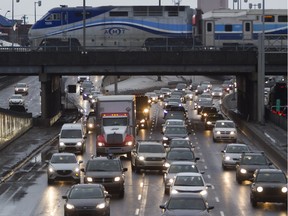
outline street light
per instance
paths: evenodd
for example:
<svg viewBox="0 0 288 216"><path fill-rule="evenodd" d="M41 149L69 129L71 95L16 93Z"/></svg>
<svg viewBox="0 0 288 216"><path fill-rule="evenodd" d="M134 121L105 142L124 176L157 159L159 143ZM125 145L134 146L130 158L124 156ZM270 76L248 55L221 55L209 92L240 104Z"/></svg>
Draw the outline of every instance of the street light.
<svg viewBox="0 0 288 216"><path fill-rule="evenodd" d="M40 0L36 2L34 2L34 21L36 24L36 9L37 3L40 8L41 4L41 1Z"/></svg>
<svg viewBox="0 0 288 216"><path fill-rule="evenodd" d="M262 0L262 20L261 18L262 26L262 30L260 34L259 32L258 42L259 40L258 55L258 75L257 73L258 85L257 93L258 97L257 99L258 109L258 114L257 118L258 122L263 124L264 122L264 114L265 110L264 105L265 105L264 98L264 93L265 73L265 42L264 44L265 36L265 0ZM249 0L244 0L245 3L249 2L247 1ZM260 5L257 6L260 7Z"/></svg>

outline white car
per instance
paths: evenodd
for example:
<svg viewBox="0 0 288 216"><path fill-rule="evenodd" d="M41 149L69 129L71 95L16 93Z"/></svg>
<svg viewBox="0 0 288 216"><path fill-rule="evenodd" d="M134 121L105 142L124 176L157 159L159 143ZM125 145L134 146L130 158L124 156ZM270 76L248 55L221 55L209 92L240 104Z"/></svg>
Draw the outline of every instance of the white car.
<svg viewBox="0 0 288 216"><path fill-rule="evenodd" d="M222 167L225 171L226 168L235 168L236 166L236 164L240 159L243 152L249 152L249 148L246 144L234 143L230 143L229 145L228 143L222 151Z"/></svg>
<svg viewBox="0 0 288 216"><path fill-rule="evenodd" d="M24 106L25 104L23 96L19 94L16 94L12 95L9 99L9 106Z"/></svg>
<svg viewBox="0 0 288 216"><path fill-rule="evenodd" d="M184 120L178 119L167 119L163 125L162 123L162 132L164 133L167 126L169 125L173 125L186 126L186 124Z"/></svg>
<svg viewBox="0 0 288 216"><path fill-rule="evenodd" d="M17 94L28 95L28 88L29 88L27 84L25 83L17 83L15 86L14 93Z"/></svg>
<svg viewBox="0 0 288 216"><path fill-rule="evenodd" d="M236 143L237 139L237 131L235 123L231 120L217 120L215 123L213 130L213 141L216 142L221 140L225 141L227 140Z"/></svg>
<svg viewBox="0 0 288 216"><path fill-rule="evenodd" d="M170 194L181 193L188 193L186 192L195 193L200 193L204 199L207 199L208 193L208 188L211 187L211 184L206 184L206 183L201 173L191 172L187 172L185 173L181 172L176 174L170 188Z"/></svg>
<svg viewBox="0 0 288 216"><path fill-rule="evenodd" d="M48 184L52 183L56 180L72 180L76 182L76 183L80 183L80 165L83 161L82 160L78 161L74 153L54 153L49 161L46 161L48 165L47 170L47 176Z"/></svg>
<svg viewBox="0 0 288 216"><path fill-rule="evenodd" d="M211 93L212 97L222 97L223 95L223 89L219 87L215 87L217 88L212 89Z"/></svg>

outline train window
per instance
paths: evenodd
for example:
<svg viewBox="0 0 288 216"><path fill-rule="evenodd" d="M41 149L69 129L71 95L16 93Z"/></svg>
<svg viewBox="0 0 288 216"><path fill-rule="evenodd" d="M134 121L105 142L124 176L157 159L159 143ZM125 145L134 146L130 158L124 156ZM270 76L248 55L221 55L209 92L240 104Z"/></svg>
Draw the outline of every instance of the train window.
<svg viewBox="0 0 288 216"><path fill-rule="evenodd" d="M278 22L287 22L287 15L279 15L278 18Z"/></svg>
<svg viewBox="0 0 288 216"><path fill-rule="evenodd" d="M111 13L110 11L110 16L113 17L119 17L122 16L120 17L127 16L128 16L128 12L126 11L112 11Z"/></svg>
<svg viewBox="0 0 288 216"><path fill-rule="evenodd" d="M225 32L232 32L233 29L231 24L227 25L225 25Z"/></svg>
<svg viewBox="0 0 288 216"><path fill-rule="evenodd" d="M52 13L54 14L50 14L50 16L49 16L44 20L49 21L55 21L60 20L60 14L58 13Z"/></svg>
<svg viewBox="0 0 288 216"><path fill-rule="evenodd" d="M275 16L271 15L265 15L265 22L275 22Z"/></svg>
<svg viewBox="0 0 288 216"><path fill-rule="evenodd" d="M207 32L211 32L212 30L212 23L207 23Z"/></svg>
<svg viewBox="0 0 288 216"><path fill-rule="evenodd" d="M250 32L250 23L245 23L245 30L246 32Z"/></svg>
<svg viewBox="0 0 288 216"><path fill-rule="evenodd" d="M133 9L134 16L146 16L148 15L147 11L147 7L145 6L134 6Z"/></svg>
<svg viewBox="0 0 288 216"><path fill-rule="evenodd" d="M83 12L76 12L75 15L75 17L81 17L82 19L83 15ZM87 11L86 12L86 18L91 17L91 13Z"/></svg>
<svg viewBox="0 0 288 216"><path fill-rule="evenodd" d="M162 16L163 15L162 11L162 7L156 6L150 6L148 10L149 16Z"/></svg>

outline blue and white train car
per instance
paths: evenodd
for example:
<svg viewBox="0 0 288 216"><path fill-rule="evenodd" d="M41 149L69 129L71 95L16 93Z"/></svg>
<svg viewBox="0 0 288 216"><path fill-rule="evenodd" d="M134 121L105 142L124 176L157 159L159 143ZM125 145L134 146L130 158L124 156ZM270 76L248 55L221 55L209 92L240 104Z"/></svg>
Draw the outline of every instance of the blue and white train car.
<svg viewBox="0 0 288 216"><path fill-rule="evenodd" d="M84 22L83 21L83 7L71 7L64 6L52 9L32 26L29 32L29 38L31 43L31 47L36 49L40 47L51 46L62 46L67 45L77 47L83 46L83 37L86 38L85 43L86 49L115 49L119 50L124 49L138 49L144 46L148 38L148 44L159 43L164 43L159 38L183 39L192 38L192 21L195 10L187 6L113 6L91 7L85 7L86 14L85 25L85 31L83 31Z"/></svg>
<svg viewBox="0 0 288 216"><path fill-rule="evenodd" d="M243 48L256 48L258 45L258 38L259 34L263 32L262 14L262 10L233 10L228 9L224 10L213 10L202 15L202 20L203 30L202 39L203 45L207 47L221 48L225 47L236 48L234 47ZM283 9L269 9L265 11L265 30L264 28L265 35L286 35L286 42L287 38L287 10ZM282 42L278 42L283 44L283 39ZM276 37L273 39L276 40Z"/></svg>

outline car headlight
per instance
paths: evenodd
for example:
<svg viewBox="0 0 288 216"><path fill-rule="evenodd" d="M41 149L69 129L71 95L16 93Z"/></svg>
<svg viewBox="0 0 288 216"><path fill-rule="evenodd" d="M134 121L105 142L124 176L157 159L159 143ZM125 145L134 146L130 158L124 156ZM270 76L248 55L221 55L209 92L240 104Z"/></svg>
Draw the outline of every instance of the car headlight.
<svg viewBox="0 0 288 216"><path fill-rule="evenodd" d="M60 142L59 144L60 146L64 146L65 145L64 142Z"/></svg>
<svg viewBox="0 0 288 216"><path fill-rule="evenodd" d="M146 158L143 156L139 156L138 159L142 161Z"/></svg>
<svg viewBox="0 0 288 216"><path fill-rule="evenodd" d="M220 131L216 131L216 135L217 133L218 135L222 133Z"/></svg>
<svg viewBox="0 0 288 216"><path fill-rule="evenodd" d="M143 119L139 122L141 123L145 123L145 119Z"/></svg>
<svg viewBox="0 0 288 216"><path fill-rule="evenodd" d="M52 168L51 165L48 169L48 170L50 173L54 172L53 166Z"/></svg>
<svg viewBox="0 0 288 216"><path fill-rule="evenodd" d="M97 210L98 209L102 209L105 208L106 204L105 206L105 202L101 203L100 203L96 205Z"/></svg>
<svg viewBox="0 0 288 216"><path fill-rule="evenodd" d="M80 146L83 144L81 142L76 142L78 143L75 145Z"/></svg>
<svg viewBox="0 0 288 216"><path fill-rule="evenodd" d="M247 170L242 168L241 167L240 171L242 174L246 174L247 172Z"/></svg>
<svg viewBox="0 0 288 216"><path fill-rule="evenodd" d="M281 192L283 193L287 193L287 187L282 187Z"/></svg>
<svg viewBox="0 0 288 216"><path fill-rule="evenodd" d="M87 96L91 99L93 98L93 95L91 95Z"/></svg>
<svg viewBox="0 0 288 216"><path fill-rule="evenodd" d="M177 190L173 189L171 192L171 194L177 194L179 192Z"/></svg>
<svg viewBox="0 0 288 216"><path fill-rule="evenodd" d="M235 131L231 131L230 134L233 135L235 134Z"/></svg>
<svg viewBox="0 0 288 216"><path fill-rule="evenodd" d="M216 95L214 94L216 93L212 92L212 96Z"/></svg>
<svg viewBox="0 0 288 216"><path fill-rule="evenodd" d="M133 145L133 142L132 141L128 141L127 143L126 141L126 145L131 146Z"/></svg>
<svg viewBox="0 0 288 216"><path fill-rule="evenodd" d="M104 143L102 142L98 142L98 146L101 146L99 147L104 146Z"/></svg>
<svg viewBox="0 0 288 216"><path fill-rule="evenodd" d="M189 140L189 137L185 137L185 140Z"/></svg>
<svg viewBox="0 0 288 216"><path fill-rule="evenodd" d="M257 186L257 192L262 192L263 191L263 187L259 186L258 188Z"/></svg>
<svg viewBox="0 0 288 216"><path fill-rule="evenodd" d="M219 93L220 96L224 95L222 94L224 93Z"/></svg>
<svg viewBox="0 0 288 216"><path fill-rule="evenodd" d="M77 166L74 171L74 172L78 173L80 170Z"/></svg>
<svg viewBox="0 0 288 216"><path fill-rule="evenodd" d="M168 182L171 184L174 182L173 178L170 178Z"/></svg>
<svg viewBox="0 0 288 216"><path fill-rule="evenodd" d="M207 113L204 113L203 116L206 117L207 115Z"/></svg>
<svg viewBox="0 0 288 216"><path fill-rule="evenodd" d="M67 203L66 206L67 209L71 210L75 208L74 205Z"/></svg>
<svg viewBox="0 0 288 216"><path fill-rule="evenodd" d="M213 123L211 121L207 121L206 123L207 125L211 125Z"/></svg>
<svg viewBox="0 0 288 216"><path fill-rule="evenodd" d="M91 177L86 177L87 182L93 182L93 178Z"/></svg>
<svg viewBox="0 0 288 216"><path fill-rule="evenodd" d="M117 182L121 180L122 179L118 176L114 178L114 181Z"/></svg>
<svg viewBox="0 0 288 216"><path fill-rule="evenodd" d="M231 160L230 156L225 156L225 160L229 161L230 160Z"/></svg>
<svg viewBox="0 0 288 216"><path fill-rule="evenodd" d="M149 109L145 108L143 112L144 113L149 113Z"/></svg>
<svg viewBox="0 0 288 216"><path fill-rule="evenodd" d="M163 140L167 141L165 140L168 140L168 137L165 137L164 135Z"/></svg>
<svg viewBox="0 0 288 216"><path fill-rule="evenodd" d="M170 167L170 163L166 162L165 161L164 165L167 169L168 168Z"/></svg>
<svg viewBox="0 0 288 216"><path fill-rule="evenodd" d="M207 195L207 190L203 190L199 193L203 196Z"/></svg>
<svg viewBox="0 0 288 216"><path fill-rule="evenodd" d="M92 128L93 126L92 122L91 124L90 122L88 125L89 128Z"/></svg>

